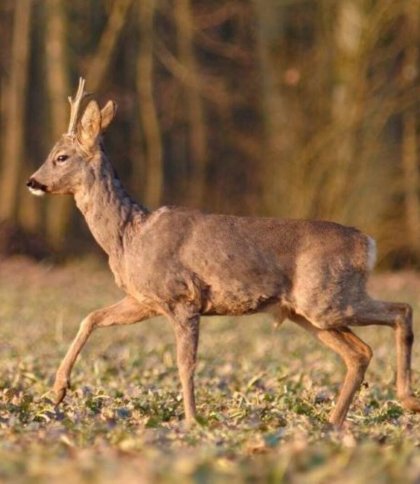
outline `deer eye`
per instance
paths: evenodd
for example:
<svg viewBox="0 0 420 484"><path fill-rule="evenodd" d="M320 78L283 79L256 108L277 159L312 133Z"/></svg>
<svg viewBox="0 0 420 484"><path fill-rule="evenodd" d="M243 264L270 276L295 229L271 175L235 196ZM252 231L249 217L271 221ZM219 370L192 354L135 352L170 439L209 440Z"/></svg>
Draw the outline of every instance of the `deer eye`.
<svg viewBox="0 0 420 484"><path fill-rule="evenodd" d="M61 162L63 162L67 160L68 159L68 155L62 154L64 155L61 155L57 156L56 161Z"/></svg>

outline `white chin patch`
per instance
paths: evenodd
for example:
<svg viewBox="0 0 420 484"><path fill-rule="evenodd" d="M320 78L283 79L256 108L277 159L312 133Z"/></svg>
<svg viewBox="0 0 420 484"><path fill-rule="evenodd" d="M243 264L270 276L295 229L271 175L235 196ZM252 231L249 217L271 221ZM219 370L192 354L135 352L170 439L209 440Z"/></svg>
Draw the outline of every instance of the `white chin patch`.
<svg viewBox="0 0 420 484"><path fill-rule="evenodd" d="M29 191L34 195L40 197L44 196L46 192L40 189L29 187Z"/></svg>

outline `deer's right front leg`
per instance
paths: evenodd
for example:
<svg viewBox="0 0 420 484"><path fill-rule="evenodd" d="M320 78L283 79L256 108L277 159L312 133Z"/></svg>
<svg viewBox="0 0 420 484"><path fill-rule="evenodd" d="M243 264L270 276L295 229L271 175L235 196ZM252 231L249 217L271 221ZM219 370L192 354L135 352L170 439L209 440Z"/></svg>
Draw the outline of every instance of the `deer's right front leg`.
<svg viewBox="0 0 420 484"><path fill-rule="evenodd" d="M95 328L117 325L126 325L135 323L156 315L149 309L144 307L136 300L129 295L116 304L94 311L87 316L81 323L77 334L59 367L57 372L53 389L56 395L55 402L57 406L63 400L70 385L70 374L76 360L80 352L91 334Z"/></svg>
<svg viewBox="0 0 420 484"><path fill-rule="evenodd" d="M185 416L186 422L190 427L196 418L196 410L194 390L194 375L196 363L199 335L199 316L195 315L188 318L177 318L173 319L176 339L177 353L177 364L182 387Z"/></svg>

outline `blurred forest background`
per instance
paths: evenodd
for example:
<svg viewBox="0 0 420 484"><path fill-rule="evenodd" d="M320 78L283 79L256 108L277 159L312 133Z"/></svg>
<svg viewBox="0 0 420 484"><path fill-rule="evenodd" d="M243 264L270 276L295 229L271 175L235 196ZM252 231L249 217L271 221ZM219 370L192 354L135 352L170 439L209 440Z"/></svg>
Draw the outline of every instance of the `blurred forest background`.
<svg viewBox="0 0 420 484"><path fill-rule="evenodd" d="M119 105L118 117L106 137L107 151L131 194L151 209L165 203L199 207L209 211L295 218L322 218L357 226L378 239L381 263L389 266L420 265L420 76L420 0L0 0L0 249L13 251L17 233L38 233L58 252L70 253L94 246L71 199L67 197L46 197L39 201L26 192L25 180L43 161L55 140L66 129L68 118L67 96L75 91L79 74L87 78L87 90L95 92L101 103L112 97Z"/></svg>

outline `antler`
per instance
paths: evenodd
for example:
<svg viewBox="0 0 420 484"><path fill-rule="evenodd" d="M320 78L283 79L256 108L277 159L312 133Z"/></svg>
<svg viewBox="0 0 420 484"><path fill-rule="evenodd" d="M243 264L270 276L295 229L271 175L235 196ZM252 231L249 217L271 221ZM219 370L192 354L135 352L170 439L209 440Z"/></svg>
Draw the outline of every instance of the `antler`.
<svg viewBox="0 0 420 484"><path fill-rule="evenodd" d="M68 98L71 107L70 112L70 119L68 128L67 135L74 135L76 132L76 127L81 103L84 98L90 94L84 90L85 82L85 78L79 77L79 85L74 100L70 95Z"/></svg>

